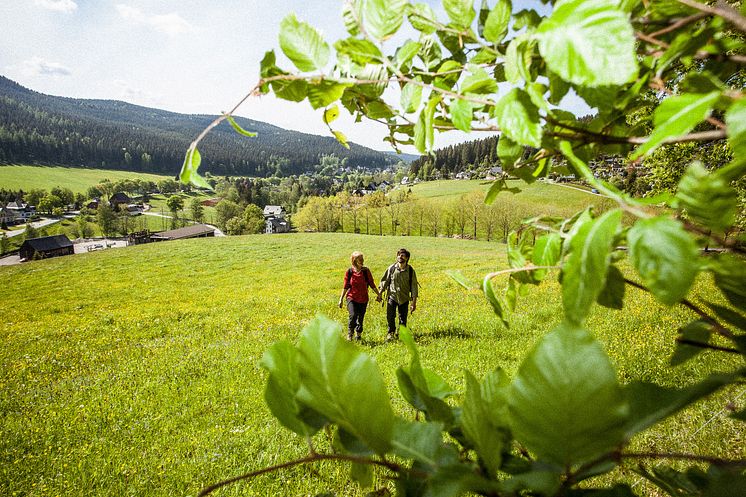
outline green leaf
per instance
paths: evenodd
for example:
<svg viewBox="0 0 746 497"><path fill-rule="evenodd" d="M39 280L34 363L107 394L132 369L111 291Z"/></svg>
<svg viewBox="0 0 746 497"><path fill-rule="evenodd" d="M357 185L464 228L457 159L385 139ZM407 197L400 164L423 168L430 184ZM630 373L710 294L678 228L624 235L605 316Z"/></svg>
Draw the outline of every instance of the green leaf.
<svg viewBox="0 0 746 497"><path fill-rule="evenodd" d="M462 28L468 28L476 16L476 13L473 7L473 0L442 0L443 6L448 16L455 25Z"/></svg>
<svg viewBox="0 0 746 497"><path fill-rule="evenodd" d="M692 341L703 344L707 344L713 328L711 324L701 320L697 320L687 325L680 330L681 335L677 341L676 348L670 362L671 366L677 366L689 360L704 350L704 348L693 345L689 343L684 343L679 340Z"/></svg>
<svg viewBox="0 0 746 497"><path fill-rule="evenodd" d="M300 379L298 367L298 353L294 346L288 342L283 341L273 344L264 354L260 364L269 374L264 395L265 400L271 412L285 427L302 436L312 436L317 430L308 425L301 419L299 414L301 409L296 400L296 394L300 386Z"/></svg>
<svg viewBox="0 0 746 497"><path fill-rule="evenodd" d="M308 85L307 89L308 99L312 107L315 109L326 107L340 99L345 89L348 85L342 84L327 80L322 80L317 83Z"/></svg>
<svg viewBox="0 0 746 497"><path fill-rule="evenodd" d="M628 234L628 244L631 261L641 278L643 283L659 301L667 305L672 305L680 301L685 297L699 270L697 259L698 251L695 241L683 228L679 222L664 216L637 221Z"/></svg>
<svg viewBox="0 0 746 497"><path fill-rule="evenodd" d="M742 331L746 331L746 317L731 309L708 302L706 302L707 306L714 311L717 317L721 319L728 324Z"/></svg>
<svg viewBox="0 0 746 497"><path fill-rule="evenodd" d="M491 408L493 405L505 412L507 404L506 397L509 381L504 373L500 371L482 386L470 372L465 371L467 388L462 409L461 424L465 436L475 449L481 461L488 470L490 476L494 478L502 464L502 453L507 449L510 442L510 436L506 418L495 416ZM483 387L492 398L488 401L483 395Z"/></svg>
<svg viewBox="0 0 746 497"><path fill-rule="evenodd" d="M693 403L744 376L745 370L739 372L727 374L713 374L701 382L682 389L663 387L655 384L643 382L634 382L626 386L624 390L630 406L630 414L626 432L628 437L640 432Z"/></svg>
<svg viewBox="0 0 746 497"><path fill-rule="evenodd" d="M437 459L439 450L442 445L442 425L438 423L432 423L410 422L402 420L397 420L395 426L392 444L394 451L398 456L409 459L413 459L429 466L434 467L438 465Z"/></svg>
<svg viewBox="0 0 746 497"><path fill-rule="evenodd" d="M524 152L524 147L512 140L503 133L499 136L497 147L497 154L503 167L509 172L522 157Z"/></svg>
<svg viewBox="0 0 746 497"><path fill-rule="evenodd" d="M405 113L411 113L416 111L420 105L422 97L422 86L417 84L414 82L409 82L402 88L401 97L401 107Z"/></svg>
<svg viewBox="0 0 746 497"><path fill-rule="evenodd" d="M738 208L738 198L735 190L728 181L718 175L709 173L699 162L694 162L689 167L678 185L674 206L685 211L693 218L704 225L718 232L723 232L732 226L735 221Z"/></svg>
<svg viewBox="0 0 746 497"><path fill-rule="evenodd" d="M598 304L611 309L622 309L624 304L625 282L624 277L619 269L615 265L610 265L607 272L605 284L597 299Z"/></svg>
<svg viewBox="0 0 746 497"><path fill-rule="evenodd" d="M548 74L549 84L550 96L548 100L551 104L555 105L559 105L559 104L570 89L570 85L565 81L555 74L551 72Z"/></svg>
<svg viewBox="0 0 746 497"><path fill-rule="evenodd" d="M425 34L431 34L435 32L437 28L437 18L432 8L428 4L422 3L417 3L415 4L410 4L408 8L408 14L407 14L410 24L417 30Z"/></svg>
<svg viewBox="0 0 746 497"><path fill-rule="evenodd" d="M358 20L362 18L360 7L361 2L357 1L352 1L348 2L344 2L342 8L342 15L346 30L352 36L357 36L359 33L359 29Z"/></svg>
<svg viewBox="0 0 746 497"><path fill-rule="evenodd" d="M346 135L342 132L341 131L333 130L332 132L334 136L340 144L349 150L350 148Z"/></svg>
<svg viewBox="0 0 746 497"><path fill-rule="evenodd" d="M351 466L350 476L352 480L356 482L363 489L373 487L374 477L372 465L366 464L352 463Z"/></svg>
<svg viewBox="0 0 746 497"><path fill-rule="evenodd" d="M636 78L638 70L636 55L634 31L626 14L613 3L605 0L568 0L557 4L553 13L540 24L536 33L538 40L540 53L544 58L549 69L568 82L594 87L609 85L621 85L632 81Z"/></svg>
<svg viewBox="0 0 746 497"><path fill-rule="evenodd" d="M325 317L319 316L303 329L299 345L299 367L301 384L296 397L302 402L325 416L352 435L358 438L379 454L385 454L390 448L394 416L383 378L375 361L352 344L342 339L341 326Z"/></svg>
<svg viewBox="0 0 746 497"><path fill-rule="evenodd" d="M436 94L431 96L425 108L421 111L419 119L415 126L415 145L420 152L424 154L428 150L432 148L434 144L434 130L433 121L436 108L442 98L440 94Z"/></svg>
<svg viewBox="0 0 746 497"><path fill-rule="evenodd" d="M541 147L541 140L543 132L539 119L538 110L524 90L513 88L510 92L503 96L494 107L494 112L502 132L514 142L525 145L530 145L537 148Z"/></svg>
<svg viewBox="0 0 746 497"><path fill-rule="evenodd" d="M504 325L509 329L509 323L507 320L507 313L504 302L496 296L489 274L484 278L482 287L485 295L488 301L492 307L495 313L501 320Z"/></svg>
<svg viewBox="0 0 746 497"><path fill-rule="evenodd" d="M329 124L338 118L339 114L339 109L337 105L327 108L324 112L323 119L324 123Z"/></svg>
<svg viewBox="0 0 746 497"><path fill-rule="evenodd" d="M449 270L445 273L457 283L463 287L468 290L473 290L477 288L477 286L467 279L460 271L453 270Z"/></svg>
<svg viewBox="0 0 746 497"><path fill-rule="evenodd" d="M328 45L317 30L305 22L298 20L294 14L290 14L281 21L279 40L282 51L294 64L299 70L304 72L322 70L328 62L330 50Z"/></svg>
<svg viewBox="0 0 746 497"><path fill-rule="evenodd" d="M388 38L396 32L402 24L404 18L405 6L409 3L405 0L365 0L363 8L363 24L367 33L377 40L384 40Z"/></svg>
<svg viewBox="0 0 746 497"><path fill-rule="evenodd" d="M514 187L509 187L506 179L502 178L493 181L491 186L486 195L485 200L485 204L490 205L494 202L498 194L502 191L507 191L514 194L516 193L520 193L521 189Z"/></svg>
<svg viewBox="0 0 746 497"><path fill-rule="evenodd" d="M201 156L198 149L195 147L190 147L187 151L179 176L180 181L184 184L191 184L197 187L213 190L208 182L201 176L197 172L201 162Z"/></svg>
<svg viewBox="0 0 746 497"><path fill-rule="evenodd" d="M454 98L451 102L449 109L453 125L458 129L467 133L471 131L471 124L473 116L472 105L464 99Z"/></svg>
<svg viewBox="0 0 746 497"><path fill-rule="evenodd" d="M362 40L351 37L346 39L337 41L334 46L338 53L348 55L354 63L363 66L371 62L380 63L383 56L377 46L367 40Z"/></svg>
<svg viewBox="0 0 746 497"><path fill-rule="evenodd" d="M742 311L746 310L746 263L743 259L728 255L724 255L717 258L711 266L715 279L715 283L733 306Z"/></svg>
<svg viewBox="0 0 746 497"><path fill-rule="evenodd" d="M524 34L516 37L512 39L507 48L505 59L505 75L508 81L514 84L518 83L522 79L530 83L534 79L531 74L530 69L532 59L533 45L529 36Z"/></svg>
<svg viewBox="0 0 746 497"><path fill-rule="evenodd" d="M728 141L733 151L736 158L741 161L746 160L746 98L742 98L730 106L725 115L725 120L727 125L728 137Z"/></svg>
<svg viewBox="0 0 746 497"><path fill-rule="evenodd" d="M465 94L469 93L478 94L487 94L496 92L498 89L497 83L482 67L471 64L467 66L470 73L469 75L465 77L461 85L461 93Z"/></svg>
<svg viewBox="0 0 746 497"><path fill-rule="evenodd" d="M596 220L583 224L572 238L569 248L570 252L562 270L562 293L565 315L571 322L579 324L583 322L604 287L609 266L615 237L620 228L621 218L621 211L617 209L607 212Z"/></svg>
<svg viewBox="0 0 746 497"><path fill-rule="evenodd" d="M308 83L304 80L299 80L287 81L279 80L277 81L273 81L271 84L276 96L285 100L296 102L299 102L305 99L308 93Z"/></svg>
<svg viewBox="0 0 746 497"><path fill-rule="evenodd" d="M585 329L564 323L541 339L524 361L512 383L508 402L512 430L516 439L544 459L568 467L591 461L611 451L623 443L625 426L629 409L611 363L601 347Z"/></svg>
<svg viewBox="0 0 746 497"><path fill-rule="evenodd" d="M483 37L488 41L494 44L500 43L505 37L508 31L508 27L512 10L512 5L511 0L498 0L495 6L489 13L484 24Z"/></svg>
<svg viewBox="0 0 746 497"><path fill-rule="evenodd" d="M561 254L562 242L561 236L557 233L549 233L538 238L536 241L532 255L532 262L537 266L553 266L559 262ZM546 269L533 271L535 277L541 281L547 273Z"/></svg>
<svg viewBox="0 0 746 497"><path fill-rule="evenodd" d="M645 142L631 154L630 159L633 160L651 152L667 140L687 134L698 124L707 118L721 95L718 91L707 94L687 94L672 96L664 100L654 112L654 119L655 129Z"/></svg>
<svg viewBox="0 0 746 497"><path fill-rule="evenodd" d="M412 60L417 54L422 47L420 43L408 39L402 46L397 49L395 56L395 63L397 68L401 70L408 66Z"/></svg>

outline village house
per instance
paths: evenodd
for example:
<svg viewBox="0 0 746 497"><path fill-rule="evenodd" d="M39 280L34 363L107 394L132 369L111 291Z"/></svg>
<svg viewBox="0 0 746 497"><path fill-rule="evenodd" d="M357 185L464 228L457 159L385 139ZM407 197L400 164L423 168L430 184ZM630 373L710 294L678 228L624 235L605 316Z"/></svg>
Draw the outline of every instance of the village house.
<svg viewBox="0 0 746 497"><path fill-rule="evenodd" d="M272 217L265 220L265 233L269 234L278 233L286 233L290 231L290 226L288 222L283 218L276 218Z"/></svg>
<svg viewBox="0 0 746 497"><path fill-rule="evenodd" d="M272 205L266 205L263 212L265 219L265 233L271 234L276 233L285 233L290 231L290 223L285 219L286 213L282 206Z"/></svg>
<svg viewBox="0 0 746 497"><path fill-rule="evenodd" d="M26 223L30 219L36 215L36 210L35 206L31 206L28 204L21 202L9 202L5 208L11 213L15 216L15 223Z"/></svg>
<svg viewBox="0 0 746 497"><path fill-rule="evenodd" d="M74 250L73 243L64 235L56 235L36 238L25 240L19 250L19 254L22 261L54 257L74 254Z"/></svg>
<svg viewBox="0 0 746 497"><path fill-rule="evenodd" d="M263 214L265 218L274 217L279 218L283 218L286 216L286 212L282 206L274 205L268 205L264 207Z"/></svg>

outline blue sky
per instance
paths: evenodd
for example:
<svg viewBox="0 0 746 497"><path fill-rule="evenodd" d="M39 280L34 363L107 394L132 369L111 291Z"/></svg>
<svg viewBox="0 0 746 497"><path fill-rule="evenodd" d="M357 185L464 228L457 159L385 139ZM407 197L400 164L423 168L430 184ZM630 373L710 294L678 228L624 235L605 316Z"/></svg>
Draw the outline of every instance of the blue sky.
<svg viewBox="0 0 746 497"><path fill-rule="evenodd" d="M230 109L258 81L259 62L266 51L273 48L280 57L278 34L281 19L291 11L320 30L329 43L346 35L341 17L341 2L330 0L274 0L270 2L255 0L1 0L0 5L0 73L33 90L52 95L80 98L114 99L176 112L214 114ZM239 108L238 115L309 133L325 135L329 132L321 120L321 111L314 111L307 102L296 104L263 97L251 100ZM386 134L385 128L374 123L354 124L349 116L343 116L335 125L352 141L379 150L388 149L382 139ZM460 134L444 134L437 139L438 146L464 141ZM441 11L439 0L428 0L437 11ZM291 69L291 63L282 66Z"/></svg>

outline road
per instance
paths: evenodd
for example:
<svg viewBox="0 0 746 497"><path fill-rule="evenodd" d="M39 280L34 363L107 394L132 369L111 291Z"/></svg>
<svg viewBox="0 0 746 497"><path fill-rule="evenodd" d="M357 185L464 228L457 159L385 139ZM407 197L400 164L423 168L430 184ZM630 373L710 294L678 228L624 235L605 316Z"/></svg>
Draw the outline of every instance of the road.
<svg viewBox="0 0 746 497"><path fill-rule="evenodd" d="M32 222L31 226L38 229L39 228L60 222L60 219L47 219L45 218L40 221ZM23 234L25 231L25 224L22 229L14 230L5 232L6 236L9 238Z"/></svg>

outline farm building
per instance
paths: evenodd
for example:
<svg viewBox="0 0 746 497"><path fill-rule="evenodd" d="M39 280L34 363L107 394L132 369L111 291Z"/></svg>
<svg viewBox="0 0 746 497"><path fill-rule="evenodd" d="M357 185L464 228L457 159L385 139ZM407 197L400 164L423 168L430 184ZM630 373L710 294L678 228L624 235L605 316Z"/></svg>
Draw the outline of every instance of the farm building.
<svg viewBox="0 0 746 497"><path fill-rule="evenodd" d="M109 201L110 205L114 210L118 210L120 207L125 209L127 205L132 203L132 199L123 192L117 192L110 197Z"/></svg>
<svg viewBox="0 0 746 497"><path fill-rule="evenodd" d="M153 241L162 241L182 239L192 238L211 237L215 237L215 230L214 228L204 224L197 224L173 230L165 231L154 233L149 237Z"/></svg>
<svg viewBox="0 0 746 497"><path fill-rule="evenodd" d="M72 242L64 235L56 235L52 236L42 237L25 240L19 250L19 254L22 260L28 260L61 256L74 254L74 250Z"/></svg>

